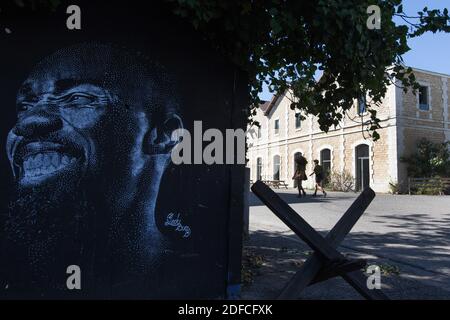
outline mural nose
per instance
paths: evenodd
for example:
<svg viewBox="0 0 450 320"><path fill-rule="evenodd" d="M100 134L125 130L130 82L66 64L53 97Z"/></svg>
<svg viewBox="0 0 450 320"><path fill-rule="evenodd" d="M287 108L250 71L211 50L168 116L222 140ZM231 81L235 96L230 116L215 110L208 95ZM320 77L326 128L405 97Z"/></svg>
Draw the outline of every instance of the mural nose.
<svg viewBox="0 0 450 320"><path fill-rule="evenodd" d="M44 136L58 130L62 128L63 124L61 119L57 116L45 114L34 114L19 120L13 131L17 135L29 138L35 137L39 137Z"/></svg>

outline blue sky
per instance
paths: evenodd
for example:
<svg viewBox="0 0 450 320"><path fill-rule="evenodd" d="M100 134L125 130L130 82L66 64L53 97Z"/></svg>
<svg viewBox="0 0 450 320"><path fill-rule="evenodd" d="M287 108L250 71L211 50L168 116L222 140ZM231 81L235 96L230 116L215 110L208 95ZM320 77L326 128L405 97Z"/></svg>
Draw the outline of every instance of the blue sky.
<svg viewBox="0 0 450 320"><path fill-rule="evenodd" d="M450 74L450 34L446 33L427 33L418 38L409 40L410 51L403 56L406 65L418 68L441 73ZM432 9L439 9L448 8L450 11L450 0L403 0L403 9L406 14L414 16L425 7ZM266 87L260 95L261 99L269 101L272 95ZM403 20L398 19L397 23L404 24Z"/></svg>

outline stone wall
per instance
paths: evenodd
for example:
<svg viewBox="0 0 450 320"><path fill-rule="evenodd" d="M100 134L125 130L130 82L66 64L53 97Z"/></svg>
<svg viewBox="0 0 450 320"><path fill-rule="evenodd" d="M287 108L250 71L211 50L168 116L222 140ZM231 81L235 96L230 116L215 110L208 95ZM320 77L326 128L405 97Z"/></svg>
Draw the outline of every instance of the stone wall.
<svg viewBox="0 0 450 320"><path fill-rule="evenodd" d="M377 114L381 121L382 128L376 131L380 134L380 139L374 143L361 124L369 119L369 113L358 114L357 103L347 113L340 125L336 128L331 128L329 132L325 133L320 130L316 117L308 116L301 124L301 128L295 128L295 112L289 108L291 97L279 97L270 112L266 115L260 110L255 118L262 124L262 139L250 139L252 145L249 149L249 166L251 170L251 179L256 180L256 157L263 157L263 178L271 179L273 172L273 156L277 154L281 156L281 172L280 179L285 180L293 187L292 176L294 172L294 154L301 151L309 162L307 169L310 174L312 170L314 159L320 159L320 151L325 148L331 149L332 170L347 171L355 176L355 147L360 144L368 144L370 152L370 185L376 192L390 192L389 183L407 184L407 176L405 166L401 163L400 158L413 152L417 142L422 136L436 142L448 141L450 137L450 115L448 111L450 86L449 76L414 69L418 83L430 87L430 111L421 111L418 107L418 94L413 94L411 90L406 93L401 89L393 85L389 86L384 100L378 110ZM273 131L275 118L280 120L279 134L275 135ZM305 184L309 187L313 187L313 179L309 179Z"/></svg>

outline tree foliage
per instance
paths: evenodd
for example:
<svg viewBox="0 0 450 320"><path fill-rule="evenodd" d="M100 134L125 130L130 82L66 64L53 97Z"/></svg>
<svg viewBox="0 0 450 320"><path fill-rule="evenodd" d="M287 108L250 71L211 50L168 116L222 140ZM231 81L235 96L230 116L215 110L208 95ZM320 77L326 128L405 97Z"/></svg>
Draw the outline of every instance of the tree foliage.
<svg viewBox="0 0 450 320"><path fill-rule="evenodd" d="M423 137L417 144L417 147L415 153L409 156L400 159L407 164L408 177L433 177L437 176L444 177L450 177L450 154L449 150L450 142L442 143L434 143Z"/></svg>
<svg viewBox="0 0 450 320"><path fill-rule="evenodd" d="M353 106L355 100L365 94L369 97L366 108L370 115L370 119L361 121L362 127L376 140L380 136L375 132L381 125L376 113L386 92L386 86L394 82L405 89L418 87L411 69L403 67L402 55L410 50L407 43L408 39L419 36L426 32L450 32L448 9L431 9L425 8L414 16L410 16L403 12L402 0L243 0L235 1L213 0L164 0L174 13L188 21L223 53L249 74L249 92L252 103L252 115L261 101L258 97L265 83L273 93L289 93L292 109L299 108L304 115L311 114L317 116L321 130L328 131L331 126L337 126L347 110ZM371 5L378 5L381 11L381 29L367 29L368 14L366 9ZM60 0L12 0L21 6L45 4L56 7ZM396 25L393 20L395 16L405 21L405 25ZM320 82L314 79L317 72L322 73Z"/></svg>
<svg viewBox="0 0 450 320"><path fill-rule="evenodd" d="M317 116L322 131L328 131L331 126L337 126L347 110L353 106L356 98L368 94L367 107L370 117L363 125L376 141L379 137L376 131L380 126L377 109L386 93L386 86L395 81L406 90L411 87L415 90L418 86L410 69L403 66L402 55L411 49L407 45L407 39L419 36L426 32L450 31L448 11L424 9L414 17L404 14L402 0L259 0L224 1L218 0L166 0L173 3L175 13L187 19L222 51L250 74L250 91L253 104L253 115L260 102L258 96L265 82L272 93L292 92L291 107L301 109L303 113ZM373 31L367 28L368 13L367 8L375 3L381 10L381 28ZM407 25L396 25L392 19L396 16L406 21ZM319 82L314 79L317 71L324 73Z"/></svg>

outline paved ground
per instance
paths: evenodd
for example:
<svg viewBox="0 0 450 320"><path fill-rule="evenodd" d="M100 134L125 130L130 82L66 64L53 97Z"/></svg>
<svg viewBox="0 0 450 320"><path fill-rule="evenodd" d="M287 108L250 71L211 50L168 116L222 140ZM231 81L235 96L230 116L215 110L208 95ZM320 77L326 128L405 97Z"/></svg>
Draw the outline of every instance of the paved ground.
<svg viewBox="0 0 450 320"><path fill-rule="evenodd" d="M426 196L386 195L379 193L343 243L340 250L352 257L365 258L371 263L382 265L386 273L382 278L383 289L391 299L450 299L450 196ZM245 244L247 255L262 257L262 264L251 269L254 281L243 289L242 297L250 299L271 299L276 297L285 284L307 257L310 249L302 242L266 207L252 194L250 194L250 238ZM308 223L325 234L334 225L356 197L356 193L329 193L327 198L317 197L297 198L295 191L291 190L277 191ZM306 288L303 299L358 299L359 295L340 278Z"/></svg>

